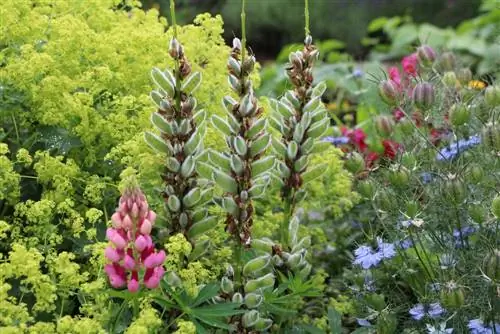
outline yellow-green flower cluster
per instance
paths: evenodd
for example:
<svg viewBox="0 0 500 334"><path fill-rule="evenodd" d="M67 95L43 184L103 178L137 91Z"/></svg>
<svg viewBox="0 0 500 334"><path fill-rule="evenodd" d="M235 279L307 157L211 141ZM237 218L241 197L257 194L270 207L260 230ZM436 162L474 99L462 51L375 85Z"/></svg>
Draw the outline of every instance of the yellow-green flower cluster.
<svg viewBox="0 0 500 334"><path fill-rule="evenodd" d="M177 321L177 325L178 329L173 333L175 334L196 334L196 326L191 322L180 319L180 320Z"/></svg>
<svg viewBox="0 0 500 334"><path fill-rule="evenodd" d="M20 195L20 188L19 184L20 180L20 176L14 169L14 163L5 155L9 153L8 147L5 143L0 143L0 201L6 201L11 205L15 204L18 200Z"/></svg>
<svg viewBox="0 0 500 334"><path fill-rule="evenodd" d="M147 307L142 309L139 315L132 323L125 332L127 334L148 334L157 333L158 328L162 325L162 321L159 317L157 311L149 307Z"/></svg>

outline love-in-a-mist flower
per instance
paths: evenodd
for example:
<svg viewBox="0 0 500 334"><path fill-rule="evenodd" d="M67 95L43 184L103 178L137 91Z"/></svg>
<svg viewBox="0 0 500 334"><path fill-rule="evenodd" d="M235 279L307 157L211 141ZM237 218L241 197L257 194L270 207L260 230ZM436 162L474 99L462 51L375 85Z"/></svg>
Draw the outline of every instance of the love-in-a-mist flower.
<svg viewBox="0 0 500 334"><path fill-rule="evenodd" d="M486 324L480 319L474 319L469 321L468 326L469 329L471 334L487 334L500 333L500 324L498 323L494 323Z"/></svg>
<svg viewBox="0 0 500 334"><path fill-rule="evenodd" d="M439 304L441 303L432 303L428 305L425 305L420 303L415 305L409 310L409 314L411 315L413 319L418 321L422 319L426 316L427 316L434 319L439 317L447 311Z"/></svg>
<svg viewBox="0 0 500 334"><path fill-rule="evenodd" d="M377 247L373 248L372 246L366 245L362 245L354 251L355 257L353 264L359 265L364 269L368 269L372 267L376 266L384 259L390 259L396 255L395 246L391 243L386 243L379 237L377 237Z"/></svg>
<svg viewBox="0 0 500 334"><path fill-rule="evenodd" d="M108 276L111 285L115 288L122 288L126 286L130 292L138 291L142 282L145 287L152 289L158 286L165 272L163 265L167 254L162 250L158 252L155 248L150 234L157 215L149 208L145 196L137 185L130 185L123 193L119 201L119 206L111 218L113 227L106 230L106 237L111 243L105 250L105 256L109 263L105 265L104 269Z"/></svg>

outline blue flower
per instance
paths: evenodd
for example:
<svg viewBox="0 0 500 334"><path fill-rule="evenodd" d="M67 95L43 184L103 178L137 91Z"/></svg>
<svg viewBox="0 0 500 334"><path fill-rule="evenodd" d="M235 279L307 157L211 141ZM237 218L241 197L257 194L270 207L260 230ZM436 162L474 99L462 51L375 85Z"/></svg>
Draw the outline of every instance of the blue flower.
<svg viewBox="0 0 500 334"><path fill-rule="evenodd" d="M390 259L396 255L395 246L391 243L385 243L381 238L377 237L377 247L375 250L373 247L366 245L362 245L354 251L355 257L353 264L357 265L361 265L362 269L368 269L372 267L376 266L384 259Z"/></svg>
<svg viewBox="0 0 500 334"><path fill-rule="evenodd" d="M469 321L468 326L469 329L471 334L492 334L494 333L493 328L494 327L496 333L500 333L500 324L496 323L495 324L491 323L490 322L490 326L484 324L484 322L480 319L474 319Z"/></svg>
<svg viewBox="0 0 500 334"><path fill-rule="evenodd" d="M431 325L427 324L426 325L428 334L452 334L454 329L450 328L446 328L446 322L443 323L441 323L439 327L435 327Z"/></svg>
<svg viewBox="0 0 500 334"><path fill-rule="evenodd" d="M417 304L409 310L409 314L411 315L413 319L418 321L422 319L427 315L429 317L434 319L439 317L444 313L447 311L438 303L433 303L428 305L424 305L420 303L418 304Z"/></svg>
<svg viewBox="0 0 500 334"><path fill-rule="evenodd" d="M358 324L363 327L370 327L373 325L366 319L356 318Z"/></svg>
<svg viewBox="0 0 500 334"><path fill-rule="evenodd" d="M328 136L323 138L323 141L332 143L332 144L336 146L348 144L350 141L350 139L348 137L344 136L335 137L331 136Z"/></svg>
<svg viewBox="0 0 500 334"><path fill-rule="evenodd" d="M461 228L461 230L455 229L453 231L453 235L455 243L455 247L460 248L466 242L468 237L475 232L476 232L476 228L472 226L466 226Z"/></svg>
<svg viewBox="0 0 500 334"><path fill-rule="evenodd" d="M352 73L353 77L358 78L359 78L363 77L364 73L361 69L361 68L358 67L354 69Z"/></svg>
<svg viewBox="0 0 500 334"><path fill-rule="evenodd" d="M433 177L431 173L427 172L422 172L420 175L421 180L423 184L428 184L432 182L433 181Z"/></svg>
<svg viewBox="0 0 500 334"><path fill-rule="evenodd" d="M405 239L401 241L400 241L399 245L401 248L401 249L405 250L409 248L413 247L413 241L410 239Z"/></svg>
<svg viewBox="0 0 500 334"><path fill-rule="evenodd" d="M459 141L452 143L448 146L440 150L436 156L436 160L441 161L447 161L452 160L458 156L459 154L468 149L481 143L481 136L474 135L467 139L460 139Z"/></svg>

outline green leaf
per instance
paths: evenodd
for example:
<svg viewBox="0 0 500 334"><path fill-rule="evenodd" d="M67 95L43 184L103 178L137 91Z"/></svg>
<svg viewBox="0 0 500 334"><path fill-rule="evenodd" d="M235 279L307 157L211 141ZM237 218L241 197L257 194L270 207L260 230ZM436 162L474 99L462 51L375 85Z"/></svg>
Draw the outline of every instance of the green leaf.
<svg viewBox="0 0 500 334"><path fill-rule="evenodd" d="M175 93L175 83L171 82L169 78L159 69L155 67L156 68L153 68L151 72L151 76L155 84L167 95L171 97L174 97Z"/></svg>
<svg viewBox="0 0 500 334"><path fill-rule="evenodd" d="M150 132L145 132L144 134L144 138L147 144L152 148L158 152L161 153L171 154L172 151L170 146L161 138L155 134L154 134Z"/></svg>
<svg viewBox="0 0 500 334"><path fill-rule="evenodd" d="M192 225L188 232L188 238L193 239L199 236L215 227L217 224L217 217L215 216L210 216Z"/></svg>
<svg viewBox="0 0 500 334"><path fill-rule="evenodd" d="M194 72L183 82L181 90L185 93L185 94L190 95L195 92L197 88L198 88L201 82L202 78L201 72Z"/></svg>
<svg viewBox="0 0 500 334"><path fill-rule="evenodd" d="M306 183L311 181L323 175L326 171L328 167L327 163L322 163L311 168L302 175L302 178L305 185Z"/></svg>
<svg viewBox="0 0 500 334"><path fill-rule="evenodd" d="M178 308L178 306L174 303L161 297L153 297L153 302L164 308L165 310L169 310Z"/></svg>
<svg viewBox="0 0 500 334"><path fill-rule="evenodd" d="M409 48L416 40L417 42L418 34L417 26L414 24L408 24L402 26L397 29L393 40L392 49L393 51L397 51L409 49Z"/></svg>
<svg viewBox="0 0 500 334"><path fill-rule="evenodd" d="M329 307L331 308L328 308L328 318L329 326L331 333L341 333L342 331L341 318L341 314L333 308Z"/></svg>
<svg viewBox="0 0 500 334"><path fill-rule="evenodd" d="M368 32L374 32L380 30L384 27L388 20L388 18L386 17L380 17L371 21L367 29Z"/></svg>
<svg viewBox="0 0 500 334"><path fill-rule="evenodd" d="M154 112L151 116L151 123L155 126L161 131L169 135L173 135L174 134L174 130L172 126L160 113L156 112Z"/></svg>
<svg viewBox="0 0 500 334"><path fill-rule="evenodd" d="M206 284L199 292L195 299L195 300L191 306L194 307L199 305L209 300L217 295L220 289L219 284L213 283L209 283L211 284Z"/></svg>
<svg viewBox="0 0 500 334"><path fill-rule="evenodd" d="M213 304L205 306L192 309L192 314L198 317L208 318L223 317L228 317L236 315L245 313L245 310L239 309L241 303L223 303L219 304Z"/></svg>
<svg viewBox="0 0 500 334"><path fill-rule="evenodd" d="M234 178L227 174L219 170L215 170L213 174L213 180L226 192L232 193L236 193L238 189L238 185Z"/></svg>

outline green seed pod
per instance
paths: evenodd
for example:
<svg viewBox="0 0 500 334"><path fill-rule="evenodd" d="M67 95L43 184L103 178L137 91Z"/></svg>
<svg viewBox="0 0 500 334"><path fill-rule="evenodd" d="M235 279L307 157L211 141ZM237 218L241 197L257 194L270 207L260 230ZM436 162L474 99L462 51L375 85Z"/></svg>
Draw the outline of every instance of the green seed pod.
<svg viewBox="0 0 500 334"><path fill-rule="evenodd" d="M489 123L483 128L482 133L482 143L494 150L499 151L500 151L500 123L492 124L493 123Z"/></svg>
<svg viewBox="0 0 500 334"><path fill-rule="evenodd" d="M298 146L296 142L294 141L290 141L287 148L287 155L288 159L293 160L294 160L297 155L298 151Z"/></svg>
<svg viewBox="0 0 500 334"><path fill-rule="evenodd" d="M235 76L231 74L228 77L228 81L231 88L237 93L239 93L240 92L242 87L241 84L240 80Z"/></svg>
<svg viewBox="0 0 500 334"><path fill-rule="evenodd" d="M213 175L213 179L225 192L234 193L238 190L238 185L236 181L229 175L221 171L215 170L214 169Z"/></svg>
<svg viewBox="0 0 500 334"><path fill-rule="evenodd" d="M414 154L410 152L405 152L402 156L401 163L403 166L411 170L412 169L415 167L417 162Z"/></svg>
<svg viewBox="0 0 500 334"><path fill-rule="evenodd" d="M244 169L243 161L242 160L239 156L235 155L232 155L231 157L231 161L230 163L232 171L237 175L241 175L243 173Z"/></svg>
<svg viewBox="0 0 500 334"><path fill-rule="evenodd" d="M500 219L500 195L496 195L494 199L492 201L491 207L491 211L496 218L499 219Z"/></svg>
<svg viewBox="0 0 500 334"><path fill-rule="evenodd" d="M419 204L418 202L413 200L410 200L406 202L406 215L411 218L415 218L419 210Z"/></svg>
<svg viewBox="0 0 500 334"><path fill-rule="evenodd" d="M373 198L375 192L374 189L374 185L372 181L370 180L364 180L357 183L357 190L364 198L369 199Z"/></svg>
<svg viewBox="0 0 500 334"><path fill-rule="evenodd" d="M451 178L447 180L446 180L444 184L444 195L448 198L455 203L462 203L466 197L466 191L464 183L460 180L456 178Z"/></svg>
<svg viewBox="0 0 500 334"><path fill-rule="evenodd" d="M300 270L298 274L303 280L306 280L309 275L310 275L312 268L311 264L305 262L305 264L303 268L301 269Z"/></svg>
<svg viewBox="0 0 500 334"><path fill-rule="evenodd" d="M216 226L218 221L216 216L210 216L192 225L188 232L188 238L193 239L200 236L206 232L210 230Z"/></svg>
<svg viewBox="0 0 500 334"><path fill-rule="evenodd" d="M328 165L326 163L322 163L315 166L309 169L304 173L302 175L302 180L304 184L306 184L311 181L317 178L322 176L328 169Z"/></svg>
<svg viewBox="0 0 500 334"><path fill-rule="evenodd" d="M464 305L465 298L463 289L455 284L457 283L451 282L447 282L442 288L440 292L440 299L442 304L448 309L458 309Z"/></svg>
<svg viewBox="0 0 500 334"><path fill-rule="evenodd" d="M376 118L375 123L376 128L379 134L380 134L385 137L387 137L391 135L393 131L394 124L393 120L389 117L385 115L381 115Z"/></svg>
<svg viewBox="0 0 500 334"><path fill-rule="evenodd" d="M382 80L378 86L379 94L385 103L392 106L396 105L400 99L400 96L399 89L394 81L390 80Z"/></svg>
<svg viewBox="0 0 500 334"><path fill-rule="evenodd" d="M257 120L250 128L247 133L248 137L248 138L252 139L262 132L263 131L264 131L267 125L267 120L264 118Z"/></svg>
<svg viewBox="0 0 500 334"><path fill-rule="evenodd" d="M389 182L395 187L401 188L406 187L409 183L410 176L408 170L404 166L400 166L390 171L389 170L388 176Z"/></svg>
<svg viewBox="0 0 500 334"><path fill-rule="evenodd" d="M477 184L482 182L484 178L484 173L483 169L480 165L476 164L472 165L467 168L467 174L470 179L473 183Z"/></svg>
<svg viewBox="0 0 500 334"><path fill-rule="evenodd" d="M249 293L245 295L244 302L246 306L250 309L259 307L263 301L263 299L264 299L262 295L254 293Z"/></svg>
<svg viewBox="0 0 500 334"><path fill-rule="evenodd" d="M202 79L202 75L201 72L194 72L183 82L181 90L187 95L190 95L194 93L197 89L201 83Z"/></svg>
<svg viewBox="0 0 500 334"><path fill-rule="evenodd" d="M448 115L449 119L449 120L454 127L458 127L463 125L467 123L469 121L471 114L469 110L465 105L461 104L460 105L454 104L451 108Z"/></svg>
<svg viewBox="0 0 500 334"><path fill-rule="evenodd" d="M259 239L252 239L251 244L253 249L264 252L268 253L272 252L272 247L273 247L275 243L271 240L267 238L263 238Z"/></svg>
<svg viewBox="0 0 500 334"><path fill-rule="evenodd" d="M284 262L281 258L280 256L276 255L275 254L272 258L272 260L273 266L278 267L279 267L283 266Z"/></svg>
<svg viewBox="0 0 500 334"><path fill-rule="evenodd" d="M235 216L239 214L239 208L237 204L232 197L223 197L222 200L222 206L224 210L230 214Z"/></svg>
<svg viewBox="0 0 500 334"><path fill-rule="evenodd" d="M385 190L380 190L377 195L377 202L379 207L383 210L388 211L393 209L395 204L394 203L394 196L390 194Z"/></svg>
<svg viewBox="0 0 500 334"><path fill-rule="evenodd" d="M407 136L408 136L412 135L415 130L415 128L412 120L406 117L405 117L401 119L398 124L398 127L403 134Z"/></svg>
<svg viewBox="0 0 500 334"><path fill-rule="evenodd" d="M295 108L299 108L301 104L300 100L297 97L293 90L288 90L285 94L285 99Z"/></svg>
<svg viewBox="0 0 500 334"><path fill-rule="evenodd" d="M271 319L267 318L259 318L253 326L257 331L262 332L267 330L272 326L273 322Z"/></svg>
<svg viewBox="0 0 500 334"><path fill-rule="evenodd" d="M344 163L345 168L354 175L356 175L365 169L365 162L363 158L360 154L356 152L352 152L347 155L347 158Z"/></svg>
<svg viewBox="0 0 500 334"><path fill-rule="evenodd" d="M242 315L242 323L243 327L248 328L254 326L260 318L259 312L255 310L251 310Z"/></svg>
<svg viewBox="0 0 500 334"><path fill-rule="evenodd" d="M468 68L463 68L459 70L457 74L457 77L459 81L462 85L467 85L472 79L472 73L470 69Z"/></svg>
<svg viewBox="0 0 500 334"><path fill-rule="evenodd" d="M301 157L295 161L294 166L293 168L295 172L300 173L304 172L307 167L309 160L309 156L303 156Z"/></svg>
<svg viewBox="0 0 500 334"><path fill-rule="evenodd" d="M175 212L179 211L181 204L181 203L178 197L174 195L170 195L167 201L167 203L168 209L173 212Z"/></svg>
<svg viewBox="0 0 500 334"><path fill-rule="evenodd" d="M173 271L169 271L165 276L167 277L165 278L169 286L175 287L179 287L182 286L182 282L178 275Z"/></svg>
<svg viewBox="0 0 500 334"><path fill-rule="evenodd" d="M188 178L194 173L195 169L195 159L192 157L194 156L188 156L184 161L182 164L180 172L181 172L182 177L186 179Z"/></svg>
<svg viewBox="0 0 500 334"><path fill-rule="evenodd" d="M494 86L489 86L485 89L484 94L484 99L485 103L488 107L492 107L492 108L500 105L500 86L496 85Z"/></svg>
<svg viewBox="0 0 500 334"><path fill-rule="evenodd" d="M482 204L470 204L467 209L469 215L473 221L479 224L482 224L485 220L486 215L486 211Z"/></svg>
<svg viewBox="0 0 500 334"><path fill-rule="evenodd" d="M455 72L449 71L445 73L444 74L442 80L442 81L445 86L449 88L453 88L457 87L458 80L456 75Z"/></svg>
<svg viewBox="0 0 500 334"><path fill-rule="evenodd" d="M434 88L432 84L427 82L423 82L425 83L420 83L416 85L413 91L412 98L415 105L419 108L424 110L428 110L433 104L435 99Z"/></svg>
<svg viewBox="0 0 500 334"><path fill-rule="evenodd" d="M484 261L483 266L483 270L485 275L489 278L494 281L500 281L500 250L498 249L494 249L491 253L487 255Z"/></svg>
<svg viewBox="0 0 500 334"><path fill-rule="evenodd" d="M170 122L165 119L160 113L156 112L151 115L151 123L162 132L168 134L168 135L172 135L174 134L174 130Z"/></svg>
<svg viewBox="0 0 500 334"><path fill-rule="evenodd" d="M325 81L321 81L314 87L311 93L311 98L320 97L323 95L327 88Z"/></svg>
<svg viewBox="0 0 500 334"><path fill-rule="evenodd" d="M229 57L227 66L230 73L238 77L241 75L241 65L239 61L232 57Z"/></svg>
<svg viewBox="0 0 500 334"><path fill-rule="evenodd" d="M266 268L270 263L270 256L266 254L267 255L260 256L249 261L246 264L243 268L243 275L248 276L255 276L260 272Z"/></svg>
<svg viewBox="0 0 500 334"><path fill-rule="evenodd" d="M445 52L440 56L439 61L439 66L442 70L447 71L451 71L454 69L456 60L454 54L450 52Z"/></svg>
<svg viewBox="0 0 500 334"><path fill-rule="evenodd" d="M244 288L246 294L247 293L253 292L259 289L264 289L269 287L273 287L275 282L275 278L273 274L269 273L262 277L255 279L247 281Z"/></svg>
<svg viewBox="0 0 500 334"><path fill-rule="evenodd" d="M229 294L233 292L234 290L234 286L233 282L229 278L224 276L221 281L221 289L224 293Z"/></svg>
<svg viewBox="0 0 500 334"><path fill-rule="evenodd" d="M267 134L263 134L251 143L250 150L250 155L252 158L264 152L268 146L270 141L270 135L266 133Z"/></svg>
<svg viewBox="0 0 500 334"><path fill-rule="evenodd" d="M323 118L323 119L317 122L313 125L308 128L307 133L307 137L317 138L322 136L328 129L329 123L330 125L330 120L327 118Z"/></svg>
<svg viewBox="0 0 500 334"><path fill-rule="evenodd" d="M253 70L256 60L254 56L253 55L246 58L245 59L242 65L242 73L243 75L247 75L251 73Z"/></svg>
<svg viewBox="0 0 500 334"><path fill-rule="evenodd" d="M232 298L232 302L235 303L243 303L243 297L241 293L238 292L234 294Z"/></svg>
<svg viewBox="0 0 500 334"><path fill-rule="evenodd" d="M196 131L185 144L184 147L184 151L185 155L195 155L200 150L202 143L202 139L201 141L202 135L197 131Z"/></svg>

